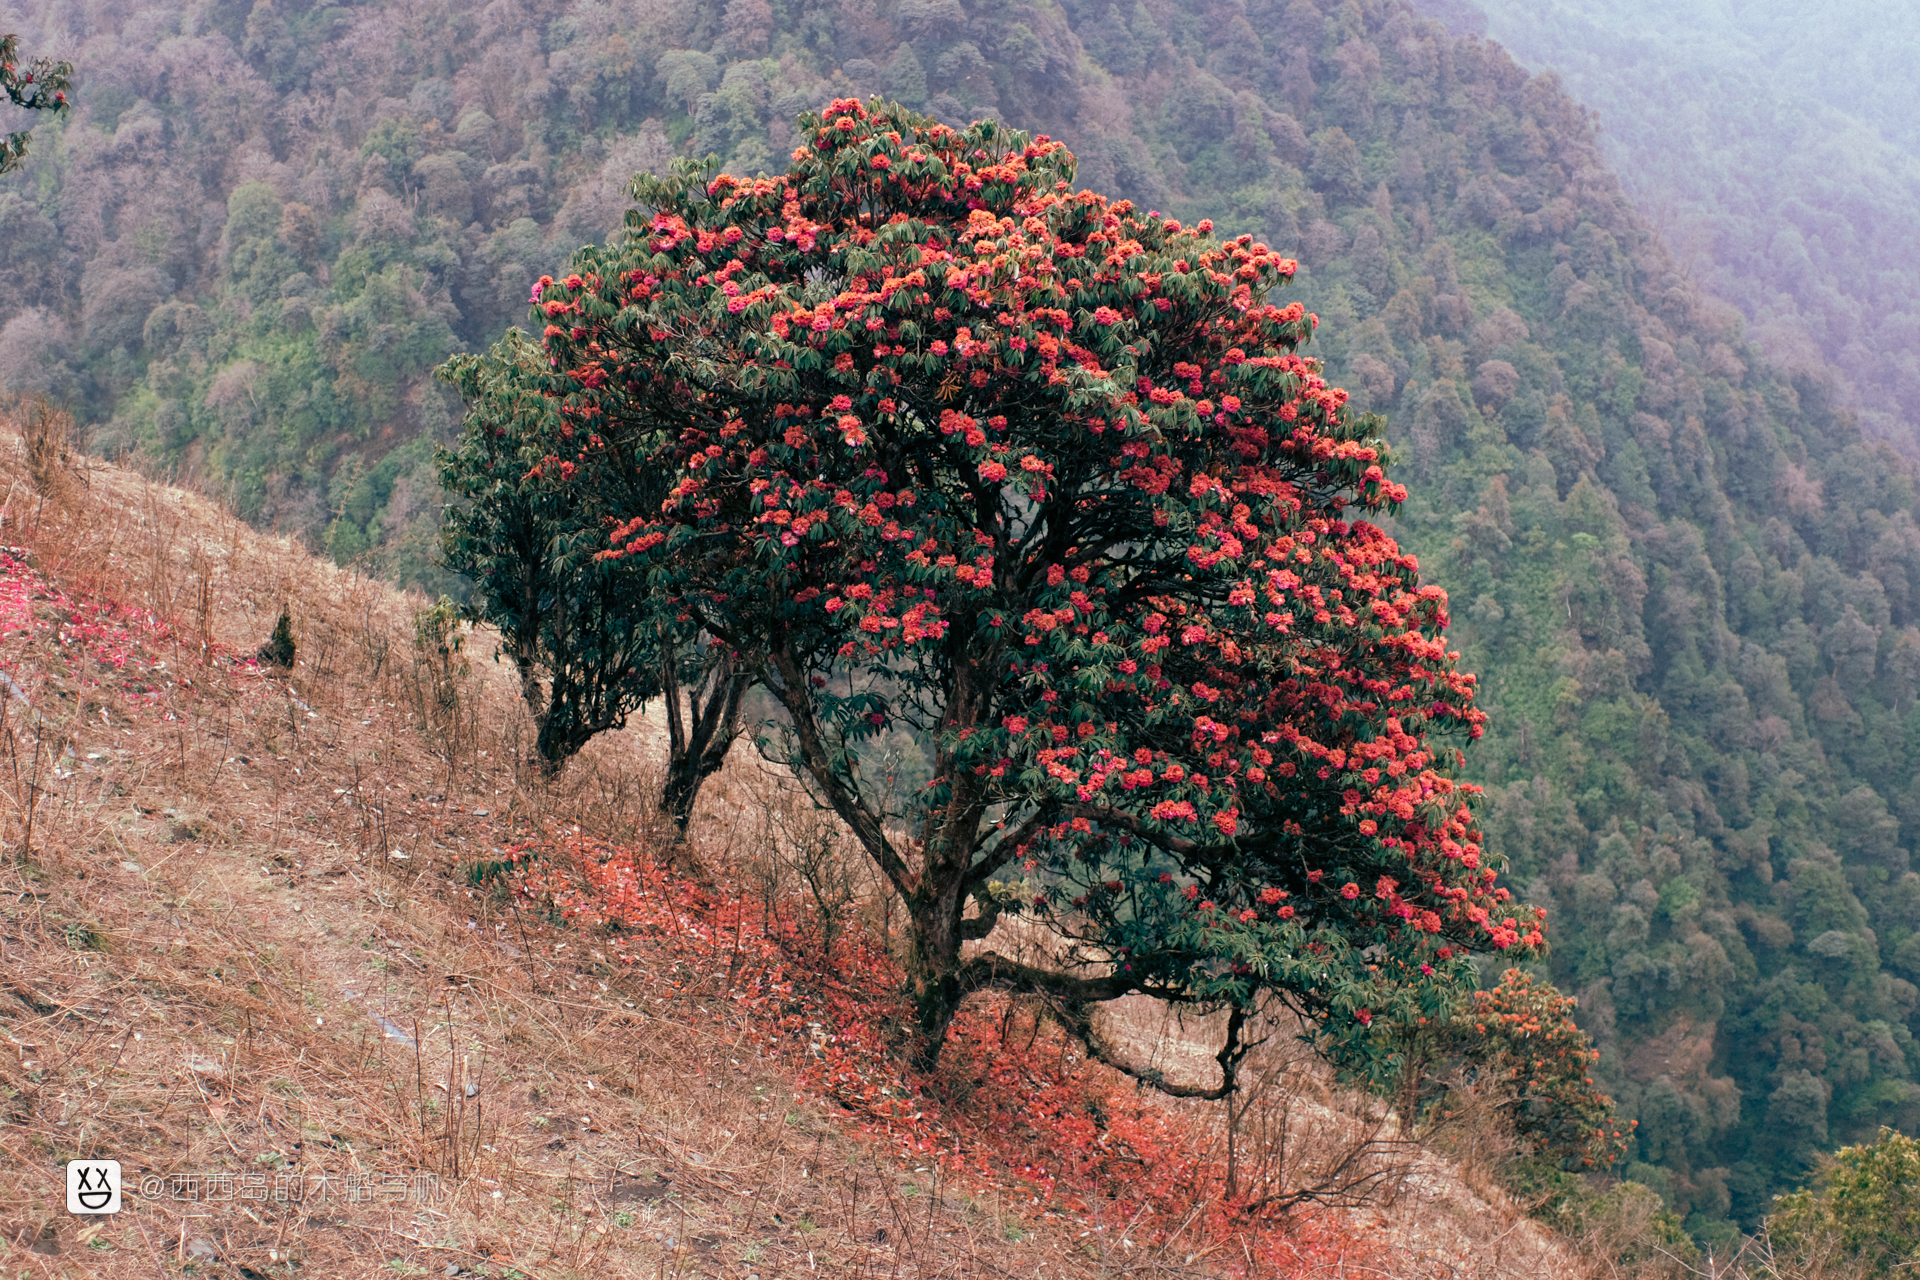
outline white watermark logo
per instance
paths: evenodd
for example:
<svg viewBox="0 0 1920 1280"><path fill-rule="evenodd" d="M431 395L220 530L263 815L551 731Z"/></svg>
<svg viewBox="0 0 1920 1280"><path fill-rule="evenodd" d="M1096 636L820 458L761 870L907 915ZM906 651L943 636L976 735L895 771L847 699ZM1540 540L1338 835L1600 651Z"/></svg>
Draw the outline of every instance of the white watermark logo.
<svg viewBox="0 0 1920 1280"><path fill-rule="evenodd" d="M122 1206L121 1169L119 1162L108 1160L76 1160L67 1163L67 1209L71 1214L111 1214L119 1212Z"/></svg>

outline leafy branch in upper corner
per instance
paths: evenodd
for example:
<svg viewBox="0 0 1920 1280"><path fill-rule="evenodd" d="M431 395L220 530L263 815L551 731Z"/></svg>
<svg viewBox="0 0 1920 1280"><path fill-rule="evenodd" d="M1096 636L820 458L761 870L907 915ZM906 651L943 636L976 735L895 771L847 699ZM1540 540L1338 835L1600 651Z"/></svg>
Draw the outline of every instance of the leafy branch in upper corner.
<svg viewBox="0 0 1920 1280"><path fill-rule="evenodd" d="M34 59L22 69L19 65L18 38L12 33L0 37L0 87L14 106L31 111L65 111L73 68L70 63L46 58ZM27 155L30 133L19 130L0 139L0 175L17 167Z"/></svg>

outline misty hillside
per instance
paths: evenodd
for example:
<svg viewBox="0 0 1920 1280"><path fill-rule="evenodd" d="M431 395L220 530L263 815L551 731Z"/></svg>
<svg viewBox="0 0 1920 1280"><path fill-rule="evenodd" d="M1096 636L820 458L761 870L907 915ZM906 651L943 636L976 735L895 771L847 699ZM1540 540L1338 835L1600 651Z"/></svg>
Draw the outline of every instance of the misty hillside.
<svg viewBox="0 0 1920 1280"><path fill-rule="evenodd" d="M1756 343L1774 359L1797 367L1830 366L1871 433L1920 451L1920 268L1920 93L1911 69L1920 63L1920 18L1911 7L1850 3L1822 5L1814 22L1805 7L1768 2L1731 6L1659 5L1633 0L1561 0L1545 5L1489 0L1479 4L1437 2L1423 7L1498 40L1532 70L1556 70L1571 93L1600 114L1606 153L1627 189L1674 246L1683 266L1708 289L1740 306Z"/></svg>
<svg viewBox="0 0 1920 1280"><path fill-rule="evenodd" d="M1083 183L1283 246L1304 264L1291 292L1321 318L1315 345L1361 408L1384 413L1413 497L1395 530L1454 599L1455 640L1481 678L1491 732L1467 758L1512 882L1556 916L1552 977L1580 997L1606 1083L1641 1129L1623 1174L1653 1186L1703 1239L1749 1227L1833 1145L1920 1123L1920 877L1909 864L1920 829L1920 542L1912 468L1861 432L1842 385L1767 356L1628 198L1581 103L1481 39L1456 36L1397 0L1203 4L938 0L524 5L303 6L41 7L0 19L81 68L75 113L36 132L34 158L0 190L0 381L69 398L104 451L132 449L231 494L245 515L429 584L437 508L430 451L459 415L431 368L522 318L528 285L578 244L616 233L626 173L692 153L747 171L780 166L794 113L844 92L884 93L954 121L989 114L1069 141Z"/></svg>

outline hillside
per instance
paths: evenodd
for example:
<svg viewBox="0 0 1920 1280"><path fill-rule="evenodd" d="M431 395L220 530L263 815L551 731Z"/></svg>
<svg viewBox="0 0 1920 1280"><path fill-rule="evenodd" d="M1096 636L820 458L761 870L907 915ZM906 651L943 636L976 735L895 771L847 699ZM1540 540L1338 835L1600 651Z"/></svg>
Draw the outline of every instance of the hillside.
<svg viewBox="0 0 1920 1280"><path fill-rule="evenodd" d="M1361 407L1384 413L1413 497L1395 532L1454 598L1455 635L1494 719L1469 761L1512 882L1558 917L1552 976L1580 997L1606 1083L1641 1129L1625 1173L1658 1189L1703 1239L1747 1229L1833 1145L1920 1123L1920 878L1909 865L1920 822L1920 543L1912 469L1861 431L1830 381L1771 363L1676 261L1609 171L1589 115L1558 85L1396 3L971 5L947 1L524 7L505 1L476 15L433 7L141 9L45 7L18 24L90 76L70 122L40 131L27 175L3 196L15 310L0 335L0 376L74 396L105 450L130 446L227 494L247 518L315 538L342 557L378 544L388 572L426 578L435 517L428 450L458 412L426 371L519 316L528 281L617 224L622 174L688 151L754 170L788 150L790 114L840 91L884 92L956 119L986 112L1069 140L1084 183L1288 247L1305 264L1291 293L1321 317L1317 347Z"/></svg>
<svg viewBox="0 0 1920 1280"><path fill-rule="evenodd" d="M1776 363L1828 366L1871 434L1894 441L1911 456L1920 448L1920 368L1915 253L1920 241L1920 117L1910 70L1920 52L1920 26L1910 9L1856 3L1823 4L1817 24L1793 5L1667 6L1627 0L1573 0L1544 5L1490 1L1482 5L1426 4L1423 9L1496 38L1529 68L1556 71L1571 94L1599 112L1606 156L1700 285L1740 307L1756 344Z"/></svg>

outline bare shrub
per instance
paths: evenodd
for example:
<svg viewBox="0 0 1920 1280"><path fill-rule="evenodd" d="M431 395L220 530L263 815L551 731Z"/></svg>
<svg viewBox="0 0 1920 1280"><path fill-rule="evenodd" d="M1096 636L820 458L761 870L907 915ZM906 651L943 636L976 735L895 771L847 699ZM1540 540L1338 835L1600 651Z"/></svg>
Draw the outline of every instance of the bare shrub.
<svg viewBox="0 0 1920 1280"><path fill-rule="evenodd" d="M509 704L499 731L499 755L514 769L516 811L540 830L557 825L578 825L583 832L616 845L635 847L671 846L670 821L659 811L665 773L657 761L634 749L624 735L603 735L582 750L563 773L553 774L540 766L538 754L529 749L536 729L523 704Z"/></svg>
<svg viewBox="0 0 1920 1280"><path fill-rule="evenodd" d="M412 662L403 683L417 721L433 753L452 771L477 756L480 733L479 708L471 686L472 667L464 652L465 637L454 602L443 596L435 603L415 613ZM316 679L325 681L332 662L342 650L321 637L322 648L310 661Z"/></svg>
<svg viewBox="0 0 1920 1280"><path fill-rule="evenodd" d="M47 741L46 724L17 693L19 686L8 676L5 690L0 692L0 739L6 746L5 774L0 774L0 798L6 802L0 813L0 845L10 849L15 864L24 864L34 857L36 818L49 791L47 774L53 769L61 740L56 733L52 742Z"/></svg>
<svg viewBox="0 0 1920 1280"><path fill-rule="evenodd" d="M1428 1147L1453 1159L1467 1185L1485 1195L1501 1186L1501 1176L1522 1151L1510 1119L1516 1096L1513 1087L1485 1072L1463 1069L1446 1078L1441 1097L1420 1118L1419 1135Z"/></svg>
<svg viewBox="0 0 1920 1280"><path fill-rule="evenodd" d="M858 860L848 844L848 836L838 818L818 804L796 783L780 787L768 800L769 840L766 855L776 862L780 881L800 891L807 906L810 926L803 934L822 960L829 959L846 926L860 886L855 864Z"/></svg>
<svg viewBox="0 0 1920 1280"><path fill-rule="evenodd" d="M89 543L98 541L97 521L85 520L87 483L75 445L75 429L72 415L44 397L28 397L0 406L0 426L19 436L18 466L8 466L6 494L0 501L0 522L7 526L12 540L31 545L38 564L90 582L100 566Z"/></svg>
<svg viewBox="0 0 1920 1280"><path fill-rule="evenodd" d="M1871 1277L1890 1274L1875 1267L1871 1261L1846 1248L1837 1234L1822 1233L1784 1247L1766 1231L1745 1241L1741 1250L1713 1273L1697 1267L1692 1274L1728 1280L1867 1280ZM1897 1272L1913 1270L1911 1261L1893 1269Z"/></svg>
<svg viewBox="0 0 1920 1280"><path fill-rule="evenodd" d="M33 491L44 500L63 506L71 501L78 486L73 468L75 456L75 424L71 414L44 397L30 397L16 404L9 414L24 443L27 478Z"/></svg>
<svg viewBox="0 0 1920 1280"><path fill-rule="evenodd" d="M1416 1135L1406 1132L1384 1100L1339 1086L1306 1040L1304 1023L1289 1009L1278 1004L1249 1015L1244 1032L1248 1049L1237 1065L1238 1088L1220 1100L1172 1103L1190 1113L1199 1151L1195 1166L1223 1168L1225 1178L1213 1189L1243 1218L1272 1218L1306 1205L1348 1209L1391 1203L1422 1153ZM1204 1016L1155 1009L1129 997L1101 1015L1102 1034L1121 1043L1132 1060L1173 1083L1199 1085L1217 1084L1220 1069L1213 1060L1223 1036L1224 1012Z"/></svg>
<svg viewBox="0 0 1920 1280"><path fill-rule="evenodd" d="M191 580L189 597L193 615L192 637L198 647L198 656L202 666L211 665L215 641L212 624L216 593L218 572L211 554L203 543L195 541L189 557Z"/></svg>
<svg viewBox="0 0 1920 1280"><path fill-rule="evenodd" d="M1621 1183L1562 1216L1556 1224L1594 1280L1689 1280L1696 1275L1721 1280L1790 1280L1803 1280L1796 1273L1759 1270L1751 1266L1764 1250L1754 1250L1755 1240L1748 1240L1731 1258L1702 1258L1677 1227L1657 1193L1636 1183Z"/></svg>
<svg viewBox="0 0 1920 1280"><path fill-rule="evenodd" d="M1410 1169L1419 1145L1400 1128L1385 1105L1376 1099L1350 1093L1335 1097L1309 1048L1292 1031L1270 1023L1269 1041L1251 1051L1242 1065L1242 1089L1223 1100L1223 1141L1226 1148L1226 1195L1247 1216L1274 1215L1305 1204L1350 1208L1391 1201Z"/></svg>

